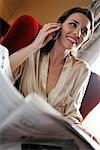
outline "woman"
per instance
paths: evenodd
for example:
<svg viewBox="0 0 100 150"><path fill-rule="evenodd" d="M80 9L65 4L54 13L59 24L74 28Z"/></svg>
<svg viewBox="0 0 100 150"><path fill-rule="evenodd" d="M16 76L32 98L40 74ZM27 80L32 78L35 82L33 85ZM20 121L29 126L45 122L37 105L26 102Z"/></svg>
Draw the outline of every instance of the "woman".
<svg viewBox="0 0 100 150"><path fill-rule="evenodd" d="M93 19L92 14L89 9L79 8L73 8L66 12L58 19L57 23L51 23L45 24L38 34L34 41L29 45L21 49L10 56L11 66L14 77L15 80L20 79L19 89L25 97L29 92L34 92L42 96L43 98L63 115L65 119L73 121L75 123L79 123L83 120L79 110L81 103L88 81L90 73L87 63L79 59L73 55L73 52L77 52L77 51L85 42L89 40L93 32Z"/></svg>

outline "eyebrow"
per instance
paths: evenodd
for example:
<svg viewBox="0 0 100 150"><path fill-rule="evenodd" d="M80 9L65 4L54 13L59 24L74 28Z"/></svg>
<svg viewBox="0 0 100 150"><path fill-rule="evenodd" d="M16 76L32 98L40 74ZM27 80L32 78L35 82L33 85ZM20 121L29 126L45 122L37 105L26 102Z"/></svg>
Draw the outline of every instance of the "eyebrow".
<svg viewBox="0 0 100 150"><path fill-rule="evenodd" d="M78 24L79 24L79 22L73 19L71 20L73 21ZM87 27L84 27L85 30L88 30Z"/></svg>
<svg viewBox="0 0 100 150"><path fill-rule="evenodd" d="M79 24L79 22L73 19L71 20L73 21L78 24Z"/></svg>

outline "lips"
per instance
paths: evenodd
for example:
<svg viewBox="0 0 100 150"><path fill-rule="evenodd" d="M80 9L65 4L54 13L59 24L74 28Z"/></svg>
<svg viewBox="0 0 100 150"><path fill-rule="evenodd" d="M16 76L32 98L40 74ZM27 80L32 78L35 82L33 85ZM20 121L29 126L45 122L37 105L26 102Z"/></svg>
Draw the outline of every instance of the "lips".
<svg viewBox="0 0 100 150"><path fill-rule="evenodd" d="M77 40L73 37L69 36L67 36L67 39L73 44L77 44Z"/></svg>

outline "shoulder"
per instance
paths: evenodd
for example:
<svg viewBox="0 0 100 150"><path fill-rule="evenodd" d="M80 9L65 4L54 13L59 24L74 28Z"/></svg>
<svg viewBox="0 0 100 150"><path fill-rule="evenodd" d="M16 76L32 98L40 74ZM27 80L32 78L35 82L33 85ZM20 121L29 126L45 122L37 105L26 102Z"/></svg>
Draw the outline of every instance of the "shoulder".
<svg viewBox="0 0 100 150"><path fill-rule="evenodd" d="M78 66L79 67L79 71L82 76L84 75L86 78L86 76L90 76L91 73L89 65L87 62L79 58L74 57L74 61L77 67Z"/></svg>
<svg viewBox="0 0 100 150"><path fill-rule="evenodd" d="M90 70L89 64L85 61L79 58L75 57L74 56L74 60L77 64L81 65L79 66L83 68L83 69Z"/></svg>

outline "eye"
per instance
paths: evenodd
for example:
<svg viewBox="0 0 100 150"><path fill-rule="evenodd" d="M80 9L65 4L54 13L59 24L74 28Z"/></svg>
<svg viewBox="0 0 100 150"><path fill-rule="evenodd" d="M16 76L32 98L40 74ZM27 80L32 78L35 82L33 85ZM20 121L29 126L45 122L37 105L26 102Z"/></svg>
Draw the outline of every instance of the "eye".
<svg viewBox="0 0 100 150"><path fill-rule="evenodd" d="M72 27L76 28L77 26L78 25L74 22L70 22L69 25Z"/></svg>
<svg viewBox="0 0 100 150"><path fill-rule="evenodd" d="M84 36L88 35L87 34L87 30L85 29L81 29L81 34Z"/></svg>

